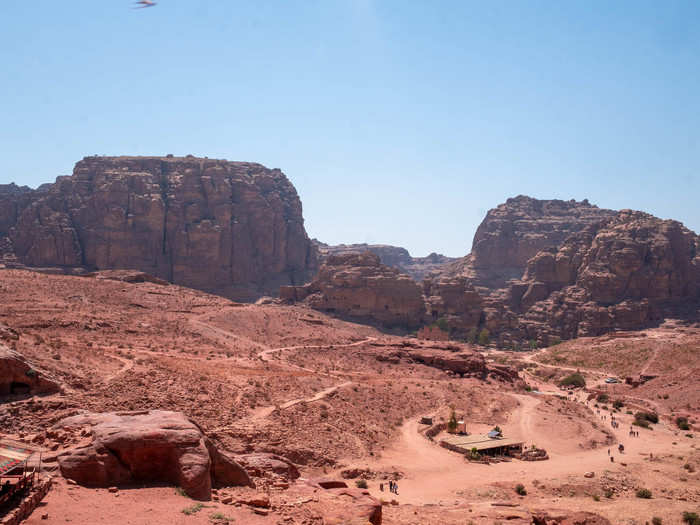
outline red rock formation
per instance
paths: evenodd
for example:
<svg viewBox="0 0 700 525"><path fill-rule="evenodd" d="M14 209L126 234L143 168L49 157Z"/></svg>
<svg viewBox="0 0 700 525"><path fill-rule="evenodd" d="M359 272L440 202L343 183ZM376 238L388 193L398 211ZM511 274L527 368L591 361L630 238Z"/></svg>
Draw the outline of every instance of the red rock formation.
<svg viewBox="0 0 700 525"><path fill-rule="evenodd" d="M393 267L417 281L421 281L429 275L441 273L450 264L456 262L457 258L452 258L436 253L432 253L425 257L412 257L405 248L388 245L371 244L329 245L314 239L312 241L318 249L320 261L324 262L329 255L339 255L351 253L363 253L368 251L378 256L382 264Z"/></svg>
<svg viewBox="0 0 700 525"><path fill-rule="evenodd" d="M59 388L55 381L46 375L46 373L29 364L23 357L0 342L0 396L13 395L51 393L58 391ZM0 325L0 334L3 330L3 325ZM6 330L11 337L12 331Z"/></svg>
<svg viewBox="0 0 700 525"><path fill-rule="evenodd" d="M520 291L512 293L515 310L523 312L522 321L531 336L540 331L569 337L598 335L614 329L637 329L671 315L697 312L700 301L700 237L676 221L662 220L642 212L623 210L616 215L571 237L556 250L542 251L530 260L522 282L514 285Z"/></svg>
<svg viewBox="0 0 700 525"><path fill-rule="evenodd" d="M489 211L477 230L473 241L471 254L449 269L447 273L462 275L469 278L476 286L484 288L486 292L505 287L508 280L521 278L526 267L528 260L544 249L559 246L569 235L581 231L587 226L612 215L615 211L601 209L585 201L540 200L521 195L511 199Z"/></svg>
<svg viewBox="0 0 700 525"><path fill-rule="evenodd" d="M301 204L294 188L281 171L268 169L258 164L185 157L88 157L77 163L72 176L57 178L56 183L31 192L16 186L0 188L0 236L6 257L14 256L25 266L83 267L91 270L110 269L136 269L175 283L238 299L248 300L277 290L280 285L302 283L317 269L316 252L304 231Z"/></svg>
<svg viewBox="0 0 700 525"><path fill-rule="evenodd" d="M316 277L310 284L298 287L281 287L280 298L291 301L302 301L311 307L323 311L332 312L359 319L375 320L386 326L417 327L421 324L425 309L420 286L406 275L400 274L398 270L382 265L378 256L369 252L359 254L353 253L329 256Z"/></svg>
<svg viewBox="0 0 700 525"><path fill-rule="evenodd" d="M58 427L70 429L89 427L93 440L87 445L67 451L58 457L62 475L84 485L103 487L139 481L156 481L173 483L179 486L192 498L206 500L210 499L212 482L224 485L252 485L250 478L244 469L227 453L219 450L206 438L199 427L181 413L156 410L151 411L86 414L66 418L58 423Z"/></svg>

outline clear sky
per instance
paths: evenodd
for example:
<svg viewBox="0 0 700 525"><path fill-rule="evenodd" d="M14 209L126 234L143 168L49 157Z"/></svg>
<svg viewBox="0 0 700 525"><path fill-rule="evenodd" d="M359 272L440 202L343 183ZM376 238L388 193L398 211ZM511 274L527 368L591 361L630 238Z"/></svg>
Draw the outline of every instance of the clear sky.
<svg viewBox="0 0 700 525"><path fill-rule="evenodd" d="M76 160L91 154L196 155L258 162L283 169L300 193L309 235L329 243L371 242L401 245L418 257L434 251L458 257L469 252L473 235L485 212L511 196L525 194L540 198L587 199L601 207L640 209L700 229L700 1L611 1L323 0L159 0L156 7L132 11L131 0L1 0L0 13L0 181L34 186L70 172Z"/></svg>

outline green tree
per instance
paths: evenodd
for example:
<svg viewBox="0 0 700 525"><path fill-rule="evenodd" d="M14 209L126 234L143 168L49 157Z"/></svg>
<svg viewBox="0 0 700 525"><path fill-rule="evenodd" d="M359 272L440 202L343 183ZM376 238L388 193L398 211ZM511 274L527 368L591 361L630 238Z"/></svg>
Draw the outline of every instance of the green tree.
<svg viewBox="0 0 700 525"><path fill-rule="evenodd" d="M456 431L458 423L457 424L457 419L456 414L454 408L452 408L451 411L450 417L447 424L447 428L450 433L454 433Z"/></svg>
<svg viewBox="0 0 700 525"><path fill-rule="evenodd" d="M479 344L483 346L484 346L488 345L490 337L490 333L488 329L484 328L479 332L478 340Z"/></svg>
<svg viewBox="0 0 700 525"><path fill-rule="evenodd" d="M476 344L478 336L478 332L476 327L474 327L469 330L467 337L467 342L472 344Z"/></svg>

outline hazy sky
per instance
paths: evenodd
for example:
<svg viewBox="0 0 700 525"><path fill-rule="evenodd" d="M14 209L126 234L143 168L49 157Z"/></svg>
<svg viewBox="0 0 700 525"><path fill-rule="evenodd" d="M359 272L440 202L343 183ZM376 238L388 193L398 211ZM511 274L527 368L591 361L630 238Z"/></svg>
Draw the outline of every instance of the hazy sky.
<svg viewBox="0 0 700 525"><path fill-rule="evenodd" d="M642 209L700 231L700 1L572 1L284 0L159 0L157 7L132 11L130 0L1 0L0 9L0 183L14 182L34 186L70 172L76 160L91 154L196 155L258 162L283 169L300 193L309 235L330 243L370 242L402 245L419 257L435 250L455 257L469 252L474 232L486 211L511 196L526 194L540 198L588 199L602 207Z"/></svg>

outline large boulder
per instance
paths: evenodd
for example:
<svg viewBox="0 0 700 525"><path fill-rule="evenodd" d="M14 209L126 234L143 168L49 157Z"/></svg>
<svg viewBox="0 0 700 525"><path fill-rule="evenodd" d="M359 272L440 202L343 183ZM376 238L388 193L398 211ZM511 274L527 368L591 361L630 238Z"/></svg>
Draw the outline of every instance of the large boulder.
<svg viewBox="0 0 700 525"><path fill-rule="evenodd" d="M304 229L301 203L293 186L280 170L267 168L258 164L201 158L165 157L87 157L76 164L72 176L58 177L55 183L31 190L10 185L0 188L0 255L28 266L42 267L83 268L90 270L135 269L174 283L246 301L278 291L280 285L302 283L317 270L316 251Z"/></svg>
<svg viewBox="0 0 700 525"><path fill-rule="evenodd" d="M102 487L144 481L172 483L179 486L193 499L210 500L212 483L224 486L237 485L254 485L245 470L226 451L219 451L205 436L199 427L182 413L157 410L137 412L88 413L70 417L58 422L57 427L71 429L90 428L91 442L60 454L58 460L62 475L86 486Z"/></svg>
<svg viewBox="0 0 700 525"><path fill-rule="evenodd" d="M59 388L58 384L43 371L27 362L23 356L17 352L0 343L0 396L12 395L40 394L57 392ZM0 325L0 330L2 330L4 325ZM8 333L13 333L7 329Z"/></svg>

